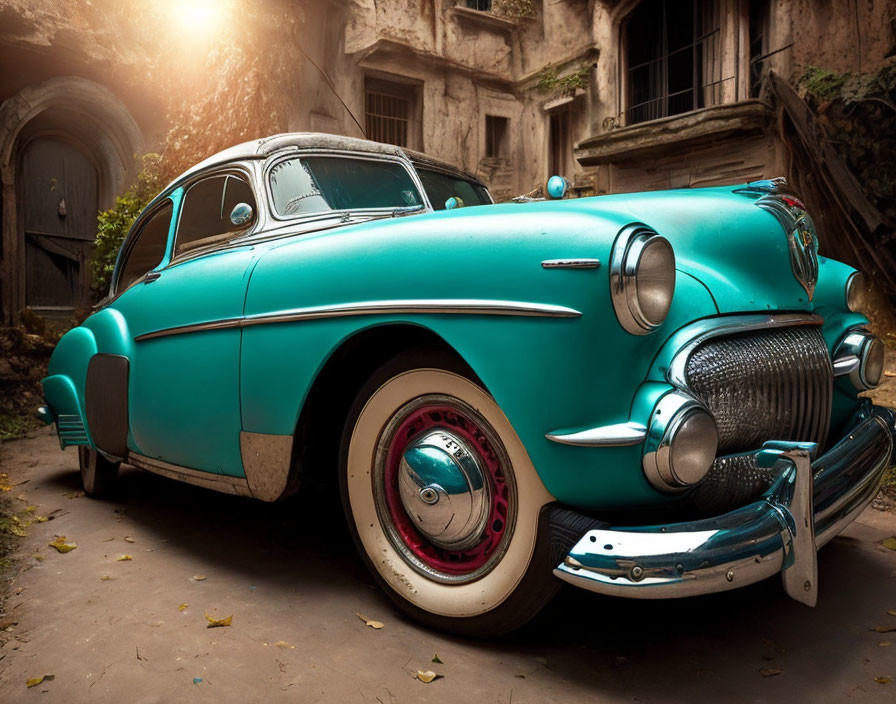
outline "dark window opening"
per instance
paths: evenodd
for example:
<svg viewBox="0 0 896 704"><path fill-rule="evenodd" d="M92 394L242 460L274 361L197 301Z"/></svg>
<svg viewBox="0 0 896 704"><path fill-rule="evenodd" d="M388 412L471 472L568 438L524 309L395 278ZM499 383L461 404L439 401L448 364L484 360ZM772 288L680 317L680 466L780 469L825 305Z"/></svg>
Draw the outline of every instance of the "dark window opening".
<svg viewBox="0 0 896 704"><path fill-rule="evenodd" d="M508 138L509 140L509 118L486 115L485 120L485 154L486 158L507 158L509 151Z"/></svg>
<svg viewBox="0 0 896 704"><path fill-rule="evenodd" d="M166 250L172 214L172 205L169 201L146 220L141 226L128 248L123 258L116 286L116 292L121 292L139 278L159 265L163 258Z"/></svg>
<svg viewBox="0 0 896 704"><path fill-rule="evenodd" d="M769 46L768 42L769 30L769 5L768 0L750 0L749 9L750 73L750 97L757 98L760 92L763 78L766 72L766 60L769 56Z"/></svg>
<svg viewBox="0 0 896 704"><path fill-rule="evenodd" d="M233 209L239 203L248 204L255 212L255 200L250 187L246 181L232 174L203 179L190 187L185 196L175 241L175 256L191 249L228 239L235 235L246 231L254 222L254 217L247 222L239 225L232 224L230 217Z"/></svg>
<svg viewBox="0 0 896 704"><path fill-rule="evenodd" d="M446 206L446 201L453 197L459 199L465 207L492 204L491 199L486 188L480 184L446 173L424 169L418 167L417 172L434 210L444 210Z"/></svg>
<svg viewBox="0 0 896 704"><path fill-rule="evenodd" d="M413 85L392 82L369 78L365 82L365 126L367 138L371 140L406 147L414 147L416 134L417 108L417 88Z"/></svg>
<svg viewBox="0 0 896 704"><path fill-rule="evenodd" d="M556 175L564 175L567 171L568 161L571 155L570 130L569 124L570 120L570 113L568 109L561 109L549 114L549 176Z"/></svg>
<svg viewBox="0 0 896 704"><path fill-rule="evenodd" d="M730 78L722 78L719 0L644 0L633 13L624 28L627 51L627 98L626 118L628 125L678 114L721 103L723 83Z"/></svg>
<svg viewBox="0 0 896 704"><path fill-rule="evenodd" d="M480 11L487 12L491 11L492 7L492 0L466 0L466 5L468 8Z"/></svg>

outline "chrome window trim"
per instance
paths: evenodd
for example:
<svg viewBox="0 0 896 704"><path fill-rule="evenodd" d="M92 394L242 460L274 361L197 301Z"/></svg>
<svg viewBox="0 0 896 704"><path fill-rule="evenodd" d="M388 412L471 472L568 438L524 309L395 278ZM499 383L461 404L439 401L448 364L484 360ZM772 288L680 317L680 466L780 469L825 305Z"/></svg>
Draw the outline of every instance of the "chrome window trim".
<svg viewBox="0 0 896 704"><path fill-rule="evenodd" d="M167 262L163 268L202 256L211 252L228 248L235 241L250 237L256 232L264 227L264 214L267 210L266 206L259 207L259 202L263 203L265 199L259 197L259 191L255 182L256 175L247 162L232 162L198 173L179 186L184 190L178 210L174 236L169 244L169 248L166 253ZM200 182L211 178L238 174L248 185L255 199L256 205L255 222L247 231L236 234L232 237L219 242L211 243L177 255L175 251L185 202L190 189Z"/></svg>
<svg viewBox="0 0 896 704"><path fill-rule="evenodd" d="M682 390L688 389L685 373L688 358L697 347L712 338L756 330L801 325L822 325L824 318L815 314L786 313L782 314L756 314L699 320L681 330L686 334L693 329L693 336L673 355L666 372L666 378L669 383Z"/></svg>
<svg viewBox="0 0 896 704"><path fill-rule="evenodd" d="M497 300L467 299L434 299L426 300L411 299L407 300L377 301L308 307L276 312L229 318L162 329L138 335L134 340L138 342L167 336L206 331L247 327L258 325L293 322L341 317L400 314L484 315L563 318L576 318L582 315L580 311L559 305Z"/></svg>
<svg viewBox="0 0 896 704"><path fill-rule="evenodd" d="M388 161L400 164L409 175L423 201L424 209L419 212L432 212L433 208L420 179L409 159L405 156L336 150L314 149L307 150L297 149L289 149L271 156L264 166L262 173L262 178L268 213L272 221L283 223L298 223L322 218L323 212L283 217L278 214L273 204L273 194L270 183L270 172L278 164L289 159L299 157L332 156L369 161ZM370 213L381 214L396 210L400 205L384 208L376 208L337 210L327 211L325 216L327 220L336 217L350 217L351 213Z"/></svg>
<svg viewBox="0 0 896 704"><path fill-rule="evenodd" d="M110 287L110 302L138 283L142 282L149 272L167 266L171 242L167 241L161 260L156 266L135 279L127 286L119 292L119 285L124 262L130 255L135 243L147 223L166 207L170 207L172 211L172 216L169 220L169 231L173 220L175 204L171 197L175 191L165 193L164 198L156 198L151 205L147 206L129 230L118 254L112 276L112 281Z"/></svg>

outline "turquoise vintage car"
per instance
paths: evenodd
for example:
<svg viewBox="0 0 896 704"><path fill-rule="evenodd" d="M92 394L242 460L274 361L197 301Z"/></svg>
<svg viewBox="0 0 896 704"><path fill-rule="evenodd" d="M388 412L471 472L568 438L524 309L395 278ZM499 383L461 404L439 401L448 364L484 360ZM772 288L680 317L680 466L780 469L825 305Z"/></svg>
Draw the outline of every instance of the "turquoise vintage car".
<svg viewBox="0 0 896 704"><path fill-rule="evenodd" d="M109 491L121 462L220 491L274 501L297 492L315 471L339 481L346 518L359 550L377 581L403 611L427 624L466 634L503 634L532 619L565 581L598 593L637 598L677 597L731 589L781 572L787 593L811 606L817 595L816 550L843 529L873 498L893 449L894 415L857 395L879 383L885 350L855 306L861 276L844 264L820 257L812 220L781 178L732 187L495 204L477 179L421 155L367 141L313 134L285 134L244 144L211 157L174 181L141 213L120 252L109 297L83 324L62 337L49 365L42 416L57 427L61 446L77 445L85 491L94 496Z"/></svg>

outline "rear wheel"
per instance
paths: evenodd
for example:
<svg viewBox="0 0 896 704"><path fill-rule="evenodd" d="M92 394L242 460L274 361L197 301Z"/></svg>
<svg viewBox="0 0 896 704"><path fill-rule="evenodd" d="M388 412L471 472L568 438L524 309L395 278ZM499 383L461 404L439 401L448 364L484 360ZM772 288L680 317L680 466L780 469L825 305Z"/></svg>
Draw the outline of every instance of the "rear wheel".
<svg viewBox="0 0 896 704"><path fill-rule="evenodd" d="M344 430L341 458L341 484L343 503L354 540L376 580L404 612L428 625L467 635L498 635L514 630L532 618L553 596L561 583L554 577L547 535L539 532L539 513L552 498L543 487L520 440L496 403L461 364L445 353L431 351L406 354L379 369L358 395Z"/></svg>
<svg viewBox="0 0 896 704"><path fill-rule="evenodd" d="M101 498L109 495L115 484L121 462L112 462L105 457L95 449L84 446L78 446L78 452L79 462L83 488L85 493L90 497Z"/></svg>

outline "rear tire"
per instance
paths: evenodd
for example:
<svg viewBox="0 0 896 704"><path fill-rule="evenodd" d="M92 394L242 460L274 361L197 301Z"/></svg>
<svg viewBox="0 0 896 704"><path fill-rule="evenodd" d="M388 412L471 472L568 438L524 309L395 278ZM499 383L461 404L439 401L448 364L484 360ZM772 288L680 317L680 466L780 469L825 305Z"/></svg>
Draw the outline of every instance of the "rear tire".
<svg viewBox="0 0 896 704"><path fill-rule="evenodd" d="M425 625L466 636L500 636L523 626L547 604L562 584L552 573L554 565L548 532L539 520L543 508L553 499L541 482L519 438L497 404L477 382L465 364L443 351L432 349L411 351L382 366L360 391L347 417L340 455L340 488L348 525L359 552L379 585L403 612ZM407 453L420 438L445 436L456 439L474 459L488 488L486 500L476 492L451 488L439 499L428 487L422 504L413 504L418 486L407 492ZM459 547L445 545L443 536L457 525L476 526L457 539ZM437 508L453 511L443 533L429 531L444 514L436 512ZM480 512L468 513L470 504L482 507Z"/></svg>
<svg viewBox="0 0 896 704"><path fill-rule="evenodd" d="M78 446L79 463L83 487L85 494L93 498L100 498L107 497L112 491L116 483L120 462L112 462L105 457L95 449L84 446Z"/></svg>

